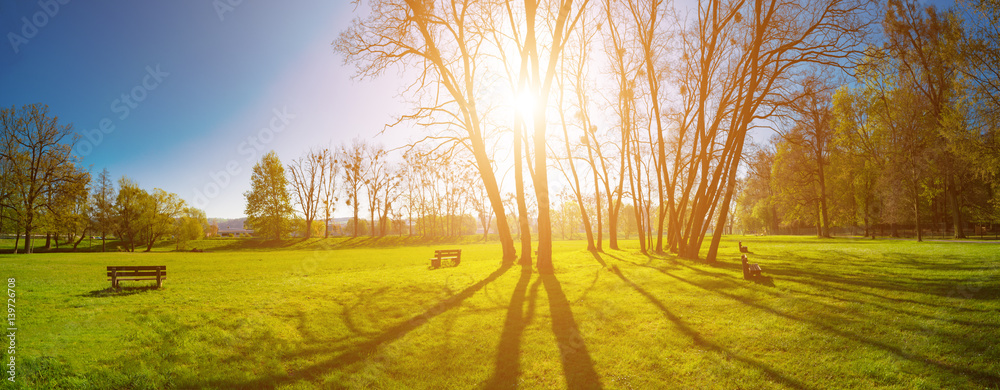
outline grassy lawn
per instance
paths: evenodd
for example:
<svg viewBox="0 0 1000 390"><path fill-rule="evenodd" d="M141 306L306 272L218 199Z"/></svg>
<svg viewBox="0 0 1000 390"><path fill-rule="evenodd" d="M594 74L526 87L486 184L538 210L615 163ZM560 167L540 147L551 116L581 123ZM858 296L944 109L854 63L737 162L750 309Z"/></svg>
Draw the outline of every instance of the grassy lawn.
<svg viewBox="0 0 1000 390"><path fill-rule="evenodd" d="M17 378L13 385L4 377L2 388L431 388L677 388L809 388L1000 388L1000 244L733 236L726 238L718 265L639 254L628 241L624 250L592 255L581 242L555 242L556 275L547 278L519 267L502 268L497 244L422 242L396 238L381 240L312 240L280 244L221 239L197 243L206 253L173 252L168 244L151 253L57 253L0 256L0 277L17 279ZM169 276L161 290L141 288L143 282L125 282L122 292L108 291L104 265L165 265ZM765 279L743 281L735 241L750 245L751 261L762 264ZM463 248L461 266L429 270L427 259L435 249ZM8 362L6 337L0 358Z"/></svg>

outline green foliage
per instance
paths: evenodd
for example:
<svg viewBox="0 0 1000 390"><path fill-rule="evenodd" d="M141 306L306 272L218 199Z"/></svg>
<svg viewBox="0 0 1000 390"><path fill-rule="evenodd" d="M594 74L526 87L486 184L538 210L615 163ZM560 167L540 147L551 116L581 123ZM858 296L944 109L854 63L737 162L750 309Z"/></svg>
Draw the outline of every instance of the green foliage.
<svg viewBox="0 0 1000 390"><path fill-rule="evenodd" d="M186 249L188 241L204 239L206 235L206 231L209 227L204 211L190 207L186 207L180 217L176 219L174 226L174 236L177 249Z"/></svg>
<svg viewBox="0 0 1000 390"><path fill-rule="evenodd" d="M122 177L119 181L118 188L119 188L114 207L115 213L114 218L115 234L128 251L133 251L137 243L141 244L141 235L146 224L146 218L150 215L147 211L152 205L151 196L136 183L127 177Z"/></svg>
<svg viewBox="0 0 1000 390"><path fill-rule="evenodd" d="M245 209L247 227L254 230L258 236L276 239L284 238L289 232L293 210L291 204L287 179L284 168L277 155L272 151L264 155L261 160L253 167L251 179L251 189L244 194L247 203Z"/></svg>

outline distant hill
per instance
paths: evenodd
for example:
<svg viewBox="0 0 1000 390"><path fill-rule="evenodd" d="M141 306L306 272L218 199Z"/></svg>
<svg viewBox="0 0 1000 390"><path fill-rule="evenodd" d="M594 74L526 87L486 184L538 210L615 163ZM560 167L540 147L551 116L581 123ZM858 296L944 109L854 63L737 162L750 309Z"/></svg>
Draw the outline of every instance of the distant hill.
<svg viewBox="0 0 1000 390"><path fill-rule="evenodd" d="M220 218L208 218L209 225L214 222L218 224L220 230L239 229L243 229L246 217L241 218L232 219Z"/></svg>

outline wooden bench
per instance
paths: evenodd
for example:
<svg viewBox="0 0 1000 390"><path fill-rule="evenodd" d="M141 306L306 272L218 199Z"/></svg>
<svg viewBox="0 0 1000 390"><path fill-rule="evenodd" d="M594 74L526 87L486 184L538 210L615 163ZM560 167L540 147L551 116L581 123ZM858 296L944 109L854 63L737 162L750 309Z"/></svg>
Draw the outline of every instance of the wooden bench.
<svg viewBox="0 0 1000 390"><path fill-rule="evenodd" d="M762 271L758 264L749 264L748 259L746 255L742 255L741 259L743 271L744 279L748 279L755 276L760 277Z"/></svg>
<svg viewBox="0 0 1000 390"><path fill-rule="evenodd" d="M130 281L153 280L157 281L157 288L162 287L162 282L166 277L166 266L107 266L107 275L112 284L112 288L118 289L120 281Z"/></svg>
<svg viewBox="0 0 1000 390"><path fill-rule="evenodd" d="M434 257L430 259L432 268L440 268L442 260L451 260L454 266L458 266L460 262L461 256L461 249L452 249L450 250L435 250Z"/></svg>

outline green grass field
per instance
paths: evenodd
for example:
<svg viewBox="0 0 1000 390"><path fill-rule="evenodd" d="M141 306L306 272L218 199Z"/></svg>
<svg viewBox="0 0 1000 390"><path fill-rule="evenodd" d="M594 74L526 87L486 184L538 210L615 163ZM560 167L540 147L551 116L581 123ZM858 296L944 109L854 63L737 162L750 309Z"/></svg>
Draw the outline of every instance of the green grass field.
<svg viewBox="0 0 1000 390"><path fill-rule="evenodd" d="M714 266L671 257L649 257L634 251L635 242L626 242L626 250L591 254L580 241L555 242L555 276L545 277L519 267L501 268L498 244L419 242L402 239L311 240L280 244L233 240L200 241L205 253L173 252L168 244L151 253L56 253L0 256L0 277L16 279L16 382L3 381L2 388L272 388L295 389L328 388L536 388L681 389L1000 388L1000 245L996 244L732 236L723 241L722 262ZM111 292L103 272L106 265L165 265L169 276L161 290L142 288L144 282L123 282L124 290ZM761 263L765 278L755 281L742 280L735 240L750 245L752 262ZM463 248L461 266L429 270L427 261L434 249ZM0 357L8 362L6 337Z"/></svg>

